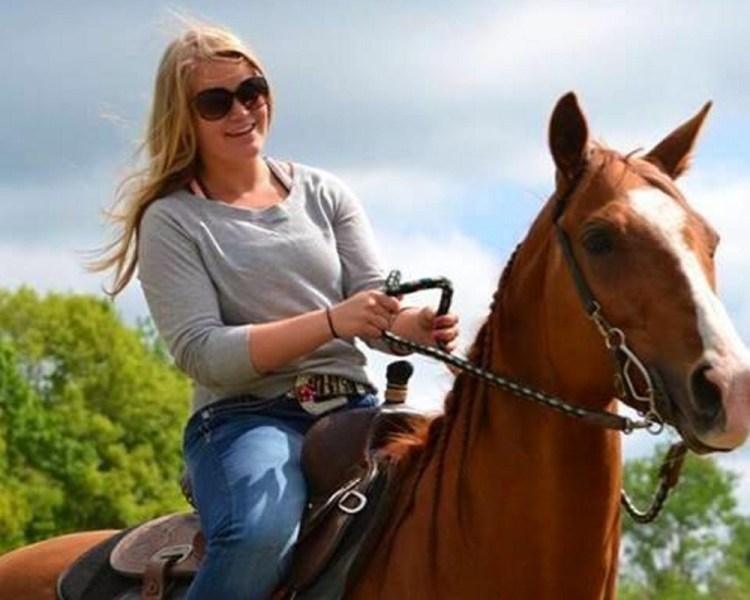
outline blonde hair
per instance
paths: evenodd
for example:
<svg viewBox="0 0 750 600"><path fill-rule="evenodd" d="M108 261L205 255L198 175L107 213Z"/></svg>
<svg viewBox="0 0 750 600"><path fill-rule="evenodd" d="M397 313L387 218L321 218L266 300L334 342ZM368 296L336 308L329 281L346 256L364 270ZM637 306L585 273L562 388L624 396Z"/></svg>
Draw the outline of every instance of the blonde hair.
<svg viewBox="0 0 750 600"><path fill-rule="evenodd" d="M197 62L207 60L232 61L247 61L252 68L264 76L264 71L259 61L244 43L226 29L189 20L187 29L169 44L163 55L157 72L150 116L145 137L135 156L146 154L148 165L127 175L117 187L113 208L107 212L107 217L117 230L114 240L107 244L87 266L90 271L103 271L114 269L113 286L105 292L113 298L125 288L134 275L138 260L137 251L138 232L143 215L150 204L160 198L187 186L197 173L199 158L196 135L191 117L190 102L190 83L193 70ZM273 103L269 91L268 108L270 121Z"/></svg>

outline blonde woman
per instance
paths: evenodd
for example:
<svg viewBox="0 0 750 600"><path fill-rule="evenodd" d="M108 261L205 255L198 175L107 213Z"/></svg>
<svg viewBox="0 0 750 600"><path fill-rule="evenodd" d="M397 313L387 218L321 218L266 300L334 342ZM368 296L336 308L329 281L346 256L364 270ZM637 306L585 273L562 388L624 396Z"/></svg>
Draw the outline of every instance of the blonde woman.
<svg viewBox="0 0 750 600"><path fill-rule="evenodd" d="M320 413L376 404L375 390L364 369L365 357L353 342L356 337L374 345L385 328L416 341L454 346L458 329L455 315L436 317L429 308L401 308L398 300L381 292L384 277L365 214L357 199L345 185L325 171L269 158L262 153L271 121L273 97L261 63L235 36L223 29L200 25L189 28L167 47L158 70L146 143L148 166L121 187L120 234L96 269L115 269L113 295L122 291L136 271L154 321L176 362L194 381L193 411L184 433L184 452L207 545L206 557L187 598L266 599L285 574L307 496L298 460L302 437Z"/></svg>

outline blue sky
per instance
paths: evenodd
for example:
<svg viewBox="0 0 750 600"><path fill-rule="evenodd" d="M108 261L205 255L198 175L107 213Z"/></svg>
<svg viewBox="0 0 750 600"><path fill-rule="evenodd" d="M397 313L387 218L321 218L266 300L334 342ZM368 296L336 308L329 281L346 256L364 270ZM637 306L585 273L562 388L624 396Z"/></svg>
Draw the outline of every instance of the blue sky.
<svg viewBox="0 0 750 600"><path fill-rule="evenodd" d="M750 340L750 209L750 44L746 31L750 5L739 0L592 1L452 2L258 0L168 3L142 0L95 2L1 0L2 93L0 97L0 286L99 292L103 277L83 272L80 252L100 245L107 237L100 210L110 204L116 183L127 170L145 123L154 72L163 48L179 26L171 9L228 26L254 47L265 64L276 95L275 119L268 148L270 154L329 169L342 177L360 195L370 215L388 265L412 277L444 274L456 282L456 308L464 322L463 343L467 345L485 312L502 264L553 187L552 165L546 145L547 124L554 103L565 91L576 90L595 136L621 151L650 147L711 98L715 104L682 189L723 235L718 257L721 294L744 340ZM451 380L442 367L419 360L412 395L421 406L437 406ZM140 291L134 283L117 304L129 321L146 313ZM750 498L750 454L747 450L721 460L745 474L742 495ZM651 448L650 439L627 441L629 456ZM373 355L373 376L381 378L387 360Z"/></svg>

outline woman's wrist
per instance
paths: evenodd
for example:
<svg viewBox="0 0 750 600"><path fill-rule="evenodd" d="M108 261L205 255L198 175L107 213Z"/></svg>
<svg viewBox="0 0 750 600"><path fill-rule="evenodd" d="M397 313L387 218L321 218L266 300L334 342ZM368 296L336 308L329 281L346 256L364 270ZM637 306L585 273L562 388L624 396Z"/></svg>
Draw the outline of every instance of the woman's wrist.
<svg viewBox="0 0 750 600"><path fill-rule="evenodd" d="M416 307L406 306L408 307L401 307L399 311L394 316L389 328L390 331L397 336L413 342L422 342L418 334L418 330L416 326L417 321L416 317L418 310ZM394 354L402 355L411 353L411 351L397 344L388 343L389 347Z"/></svg>

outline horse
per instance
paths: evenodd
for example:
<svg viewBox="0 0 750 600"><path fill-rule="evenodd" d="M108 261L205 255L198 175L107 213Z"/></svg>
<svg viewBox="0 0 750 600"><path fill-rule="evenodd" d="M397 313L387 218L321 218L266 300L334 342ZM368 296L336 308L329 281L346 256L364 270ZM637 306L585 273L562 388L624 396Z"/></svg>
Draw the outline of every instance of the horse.
<svg viewBox="0 0 750 600"><path fill-rule="evenodd" d="M645 154L622 154L590 139L587 121L573 92L558 100L549 123L549 146L556 169L555 189L502 273L487 316L468 354L473 364L563 398L582 411L616 411L624 388L651 423L664 421L673 426L690 449L698 453L731 451L745 442L750 424L750 356L716 295L714 257L719 238L716 232L688 203L674 182L686 169L710 103ZM444 411L421 430L391 442L402 450L397 466L404 480L385 529L355 581L350 584L345 597L356 600L500 598L609 600L615 597L619 547L621 452L619 432L543 407L462 371L445 400ZM55 599L54 582L62 566L74 560L89 542L74 535L18 550L0 558L0 598ZM615 354L626 355L620 367L612 359Z"/></svg>

